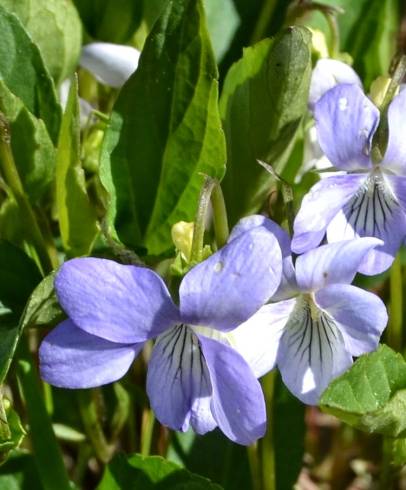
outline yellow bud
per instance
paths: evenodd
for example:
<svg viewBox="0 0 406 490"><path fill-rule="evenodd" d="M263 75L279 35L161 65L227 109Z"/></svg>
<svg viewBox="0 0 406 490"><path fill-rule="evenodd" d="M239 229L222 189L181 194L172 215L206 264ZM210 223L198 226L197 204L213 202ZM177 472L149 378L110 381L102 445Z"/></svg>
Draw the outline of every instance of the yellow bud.
<svg viewBox="0 0 406 490"><path fill-rule="evenodd" d="M310 29L312 34L312 46L313 50L319 58L328 58L329 54L326 40L325 36L323 32L317 29Z"/></svg>
<svg viewBox="0 0 406 490"><path fill-rule="evenodd" d="M189 222L181 221L176 223L172 227L171 232L172 240L177 250L181 252L182 258L189 262L191 253L193 236L194 228L194 222Z"/></svg>

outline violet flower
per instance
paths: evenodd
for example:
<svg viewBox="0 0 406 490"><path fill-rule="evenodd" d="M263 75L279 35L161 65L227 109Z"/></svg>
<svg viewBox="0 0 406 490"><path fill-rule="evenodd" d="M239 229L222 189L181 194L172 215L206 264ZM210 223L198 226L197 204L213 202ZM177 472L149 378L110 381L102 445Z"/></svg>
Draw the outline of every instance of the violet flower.
<svg viewBox="0 0 406 490"><path fill-rule="evenodd" d="M382 242L377 238L359 238L322 246L297 257L294 267L290 253L290 240L286 232L269 220L261 216L254 216L242 220L232 235L257 227L265 227L277 236L281 245L283 257L283 280L271 303L264 306L246 322L233 332L234 346L247 360L252 353L246 341L250 332L254 333L268 349L262 349L262 364L269 370L277 366L288 389L305 404L317 404L320 395L332 380L351 366L354 357L376 349L382 332L387 323L387 312L384 304L378 296L354 286L350 285L363 258L372 249Z"/></svg>
<svg viewBox="0 0 406 490"><path fill-rule="evenodd" d="M55 286L59 301L69 318L58 326L45 338L40 347L40 371L44 380L56 386L70 388L85 388L103 385L121 378L127 371L147 340L157 337L149 363L147 378L147 390L152 407L161 423L177 430L186 431L190 425L197 432L202 434L218 426L230 440L243 444L249 444L264 434L266 425L265 405L260 385L248 363L227 341L227 333L245 321L267 301L280 285L282 267L281 252L277 239L268 230L259 228L237 236L218 252L194 267L183 278L179 291L180 303L179 308L174 304L163 281L156 273L149 269L96 258L80 258L71 260L62 265L56 277Z"/></svg>
<svg viewBox="0 0 406 490"><path fill-rule="evenodd" d="M357 85L341 84L331 89L316 103L314 111L319 142L323 151L336 168L343 171L318 182L304 198L294 223L294 236L292 242L292 250L296 253L303 253L317 246L326 234L329 243L356 237L371 236L381 238L384 243L371 251L360 264L359 271L371 275L380 273L389 268L406 234L406 140L404 136L406 103L406 91L403 91L393 99L388 109L389 140L382 161L373 165L370 154L372 138L379 124L379 111Z"/></svg>

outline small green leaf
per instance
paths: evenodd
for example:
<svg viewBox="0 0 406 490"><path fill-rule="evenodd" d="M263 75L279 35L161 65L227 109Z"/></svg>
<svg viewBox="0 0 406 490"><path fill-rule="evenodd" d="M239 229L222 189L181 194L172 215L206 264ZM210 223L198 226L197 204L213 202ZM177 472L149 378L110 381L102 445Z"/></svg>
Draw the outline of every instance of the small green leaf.
<svg viewBox="0 0 406 490"><path fill-rule="evenodd" d="M0 460L2 464L8 457L10 452L11 451L18 448L22 442L26 434L18 414L10 405L9 401L2 399L0 403L5 405L5 411L2 406L2 410L0 424Z"/></svg>
<svg viewBox="0 0 406 490"><path fill-rule="evenodd" d="M43 121L35 117L24 105L20 99L12 94L3 81L0 80L0 112L3 113L10 125L11 135L11 145L16 165L25 190L29 196L31 201L35 202L39 200L49 188L55 173L55 149L53 145Z"/></svg>
<svg viewBox="0 0 406 490"><path fill-rule="evenodd" d="M243 57L231 67L227 75L220 101L220 106L227 142L228 166L223 185L227 207L233 224L242 216L258 211L268 191L270 176L257 162L258 158L271 164L279 174L293 146L294 135L307 108L307 100L311 69L311 35L307 29L300 27L293 27L286 30L274 41L266 39L255 45L244 50Z"/></svg>
<svg viewBox="0 0 406 490"><path fill-rule="evenodd" d="M320 404L323 410L336 416L345 422L359 429L369 432L378 433L391 437L404 437L406 433L406 363L401 355L396 353L383 344L376 352L362 356L355 362L351 369L332 382L321 397Z"/></svg>
<svg viewBox="0 0 406 490"><path fill-rule="evenodd" d="M40 49L45 63L57 86L74 72L79 56L81 48L81 24L77 11L70 1L62 0L0 0L0 4L18 17L33 40Z"/></svg>
<svg viewBox="0 0 406 490"><path fill-rule="evenodd" d="M77 80L75 78L70 90L66 108L62 122L57 152L56 177L56 202L60 229L63 246L69 255L88 255L98 231L96 213L90 202L87 192L85 178L80 159L80 111L78 99L78 89Z"/></svg>
<svg viewBox="0 0 406 490"><path fill-rule="evenodd" d="M27 303L22 317L20 321L20 325L22 329L32 327L45 327L50 328L61 322L66 316L59 304L54 288L54 283L55 273L51 273L43 279L33 291Z"/></svg>
<svg viewBox="0 0 406 490"><path fill-rule="evenodd" d="M51 137L52 141L56 143L61 117L61 109L57 97L52 79L44 64L39 48L35 45L17 17L0 6L0 30L1 34L0 53L0 80L4 81L10 91L15 95L19 97L29 111L38 118L43 120Z"/></svg>
<svg viewBox="0 0 406 490"><path fill-rule="evenodd" d="M108 219L111 234L115 228L120 239L128 246L146 246L150 254L160 254L173 247L170 234L171 226L178 221L192 221L196 212L198 197L203 180L202 173L221 180L224 173L225 158L225 143L219 116L217 70L206 26L203 8L200 0L171 0L155 25L145 44L138 69L123 88L115 105L110 125L106 132L101 161L101 179L110 196Z"/></svg>
<svg viewBox="0 0 406 490"><path fill-rule="evenodd" d="M146 457L136 454L127 457L122 454L118 454L106 468L102 480L96 490L131 490L138 488L145 490L222 490L220 486L212 483L207 479L189 472L175 464L158 456L152 456Z"/></svg>

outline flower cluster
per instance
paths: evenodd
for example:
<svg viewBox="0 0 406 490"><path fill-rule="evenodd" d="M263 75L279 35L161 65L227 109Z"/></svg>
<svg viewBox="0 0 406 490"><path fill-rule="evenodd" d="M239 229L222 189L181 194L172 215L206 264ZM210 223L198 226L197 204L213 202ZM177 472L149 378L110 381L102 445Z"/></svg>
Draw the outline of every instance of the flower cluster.
<svg viewBox="0 0 406 490"><path fill-rule="evenodd" d="M89 388L109 383L123 377L148 340L156 339L149 361L146 387L152 408L160 422L176 430L185 431L190 427L202 435L218 426L228 438L240 444L249 444L264 435L266 424L265 404L258 378L277 366L287 387L304 403L315 404L331 380L346 370L356 356L375 350L388 319L385 305L377 296L350 284L357 273L376 274L389 267L406 234L406 147L401 131L401 118L406 108L406 90L395 97L388 109L389 138L382 162L373 161L371 155L372 140L379 123L379 111L363 93L358 78L350 69L325 60L324 64L335 75L319 82L316 68L311 92L310 109L314 114L319 144L326 156L339 172L319 181L304 198L295 220L292 240L280 226L264 216L256 215L242 219L233 230L225 246L185 274L179 288L179 306L174 303L164 282L157 273L145 267L119 264L107 259L80 258L67 261L56 274L55 287L60 303L69 317L46 336L40 347L40 368L43 379L56 386L68 388Z"/></svg>

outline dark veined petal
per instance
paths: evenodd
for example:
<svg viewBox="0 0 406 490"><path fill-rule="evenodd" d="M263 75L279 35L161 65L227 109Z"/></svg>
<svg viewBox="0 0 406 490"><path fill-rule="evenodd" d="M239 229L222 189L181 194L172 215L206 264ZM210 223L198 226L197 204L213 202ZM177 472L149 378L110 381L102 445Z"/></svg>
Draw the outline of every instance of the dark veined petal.
<svg viewBox="0 0 406 490"><path fill-rule="evenodd" d="M307 292L316 291L330 284L347 284L351 283L364 257L375 247L382 244L382 241L376 238L368 237L350 240L346 240L321 246L306 253L298 257L295 265L297 282L300 289Z"/></svg>
<svg viewBox="0 0 406 490"><path fill-rule="evenodd" d="M113 342L130 343L142 342L157 335L178 321L178 312L162 279L154 272L146 268L129 265L122 265L110 260L94 258L79 258L65 262L58 271L55 282L56 292L61 305L67 314L78 327L89 333Z"/></svg>
<svg viewBox="0 0 406 490"><path fill-rule="evenodd" d="M382 333L387 324L388 316L385 305L378 296L362 289L351 285L335 284L322 289L315 294L316 301L320 307L327 311L339 328L343 336L346 345L346 349L354 356L359 356L365 353L375 350L378 346L379 340Z"/></svg>
<svg viewBox="0 0 406 490"><path fill-rule="evenodd" d="M266 426L266 416L265 403L261 387L247 363L236 350L216 340L199 335L201 346L210 376L213 391L211 408L213 415L219 427L228 438L237 443L245 445L249 445L265 434Z"/></svg>
<svg viewBox="0 0 406 490"><path fill-rule="evenodd" d="M336 175L323 179L316 183L304 197L299 210L294 221L294 235L292 241L292 251L299 254L317 247L323 238L329 224L337 214L344 206L357 192L367 177L361 174L351 174L349 175Z"/></svg>
<svg viewBox="0 0 406 490"><path fill-rule="evenodd" d="M353 198L349 200L343 208L332 221L327 229L327 240L331 242L361 237L376 237L382 240L383 244L373 249L365 256L358 269L362 273L369 275L379 274L390 267L406 233L406 219L405 212L401 205L396 194L396 187L392 188L392 184L406 178L393 176L388 178L378 170L373 172L360 188Z"/></svg>
<svg viewBox="0 0 406 490"><path fill-rule="evenodd" d="M343 337L332 318L301 297L297 303L296 307L290 317L280 342L277 361L284 383L295 396L305 403L312 405L317 404L320 396L332 379L338 376L352 364L352 355L347 351Z"/></svg>
<svg viewBox="0 0 406 490"><path fill-rule="evenodd" d="M179 292L182 322L194 325L200 325L225 330L233 329L246 320L262 306L269 299L279 286L281 280L282 268L281 251L276 237L266 229L262 227L256 227L240 234L221 249L203 262L195 266L187 273L182 281Z"/></svg>
<svg viewBox="0 0 406 490"><path fill-rule="evenodd" d="M217 425L212 416L210 406L212 390L209 374L197 336L193 332L191 328L185 325L178 325L159 336L155 344L149 364L147 378L147 392L153 409L159 421L175 430L186 431L191 425L196 432L203 434L213 429Z"/></svg>
<svg viewBox="0 0 406 490"><path fill-rule="evenodd" d="M66 320L60 324L47 335L42 342L39 349L40 371L41 376L46 382L55 386L66 388L86 388L95 387L110 383L119 379L125 375L134 359L142 349L143 343L133 345L114 343L90 334L75 326L71 320Z"/></svg>
<svg viewBox="0 0 406 490"><path fill-rule="evenodd" d="M379 111L363 92L361 88L354 84L340 84L328 91L315 105L314 113L318 137L321 148L328 158L336 168L349 171L358 171L371 168L371 162L369 154L373 135L379 123Z"/></svg>

